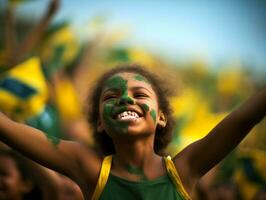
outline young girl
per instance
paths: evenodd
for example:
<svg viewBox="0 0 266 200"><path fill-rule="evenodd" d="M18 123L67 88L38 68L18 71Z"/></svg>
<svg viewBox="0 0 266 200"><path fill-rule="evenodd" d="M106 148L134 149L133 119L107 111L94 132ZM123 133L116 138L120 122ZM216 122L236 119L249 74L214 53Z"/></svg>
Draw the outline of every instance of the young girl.
<svg viewBox="0 0 266 200"><path fill-rule="evenodd" d="M173 158L167 157L162 157L164 147L169 143L173 124L170 107L167 98L169 93L154 75L137 66L126 65L112 70L103 75L92 93L89 119L92 124L95 135L103 154L104 158L91 149L85 147L75 142L65 141L54 138L47 138L41 131L15 122L0 114L0 137L2 141L39 163L71 178L80 186L85 199L117 199L189 199L193 189L198 179L225 157L266 114L266 89L253 96L216 126L206 137L191 144Z"/></svg>

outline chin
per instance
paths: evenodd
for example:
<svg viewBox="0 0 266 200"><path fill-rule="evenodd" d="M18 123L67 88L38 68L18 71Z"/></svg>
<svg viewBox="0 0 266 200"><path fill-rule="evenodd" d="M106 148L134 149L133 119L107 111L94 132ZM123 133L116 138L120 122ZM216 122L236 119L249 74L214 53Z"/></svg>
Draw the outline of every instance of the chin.
<svg viewBox="0 0 266 200"><path fill-rule="evenodd" d="M133 135L131 136L135 135L139 135L139 136L143 135L144 136L151 135L154 133L149 129L143 129L139 127L128 127L128 135Z"/></svg>

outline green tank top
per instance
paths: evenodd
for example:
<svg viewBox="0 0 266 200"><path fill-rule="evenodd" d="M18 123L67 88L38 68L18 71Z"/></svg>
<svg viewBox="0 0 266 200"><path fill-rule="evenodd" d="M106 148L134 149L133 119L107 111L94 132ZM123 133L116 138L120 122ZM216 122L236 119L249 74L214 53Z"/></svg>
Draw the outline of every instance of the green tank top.
<svg viewBox="0 0 266 200"><path fill-rule="evenodd" d="M173 200L191 200L191 199L185 190L181 182L180 178L173 162L170 156L164 157L164 159L167 171L167 174L155 180L133 181L127 180L116 176L111 174L110 172L112 161L112 155L111 155L104 158L95 190L92 197L92 200L125 200L123 199L132 200L148 200L152 199Z"/></svg>
<svg viewBox="0 0 266 200"><path fill-rule="evenodd" d="M169 177L166 175L155 180L148 180L136 182L127 180L110 174L108 180L104 189L100 197L100 200L156 200L154 199L163 200L184 200L177 192L175 187Z"/></svg>

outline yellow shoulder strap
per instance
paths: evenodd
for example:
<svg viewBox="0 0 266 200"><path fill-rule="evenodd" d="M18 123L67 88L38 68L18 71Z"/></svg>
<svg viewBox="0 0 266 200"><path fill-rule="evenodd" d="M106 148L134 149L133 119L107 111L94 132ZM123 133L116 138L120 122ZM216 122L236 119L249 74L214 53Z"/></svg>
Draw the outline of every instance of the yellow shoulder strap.
<svg viewBox="0 0 266 200"><path fill-rule="evenodd" d="M103 161L102 164L101 168L100 173L96 187L92 197L92 200L98 200L107 182L111 167L112 159L112 155L108 155L110 156L106 156Z"/></svg>
<svg viewBox="0 0 266 200"><path fill-rule="evenodd" d="M175 166L170 156L166 156L168 157L164 157L165 162L168 174L169 175L177 190L182 196L184 200L191 200L190 196L188 194L184 188L181 182L181 180L179 176Z"/></svg>

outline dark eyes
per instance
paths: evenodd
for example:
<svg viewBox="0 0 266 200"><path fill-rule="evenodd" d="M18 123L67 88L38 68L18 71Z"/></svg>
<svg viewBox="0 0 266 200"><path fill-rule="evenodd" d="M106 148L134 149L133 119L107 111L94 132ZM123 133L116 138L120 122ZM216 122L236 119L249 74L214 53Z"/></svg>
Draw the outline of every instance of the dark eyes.
<svg viewBox="0 0 266 200"><path fill-rule="evenodd" d="M119 98L119 95L117 94L108 94L103 97L103 101L114 99ZM149 97L147 94L138 92L139 93L134 93L133 96L133 98L135 98L139 99Z"/></svg>
<svg viewBox="0 0 266 200"><path fill-rule="evenodd" d="M148 97L148 95L144 93L135 93L134 96L134 98L143 98Z"/></svg>
<svg viewBox="0 0 266 200"><path fill-rule="evenodd" d="M103 99L104 101L112 99L119 97L118 96L114 94L110 94L103 97Z"/></svg>

